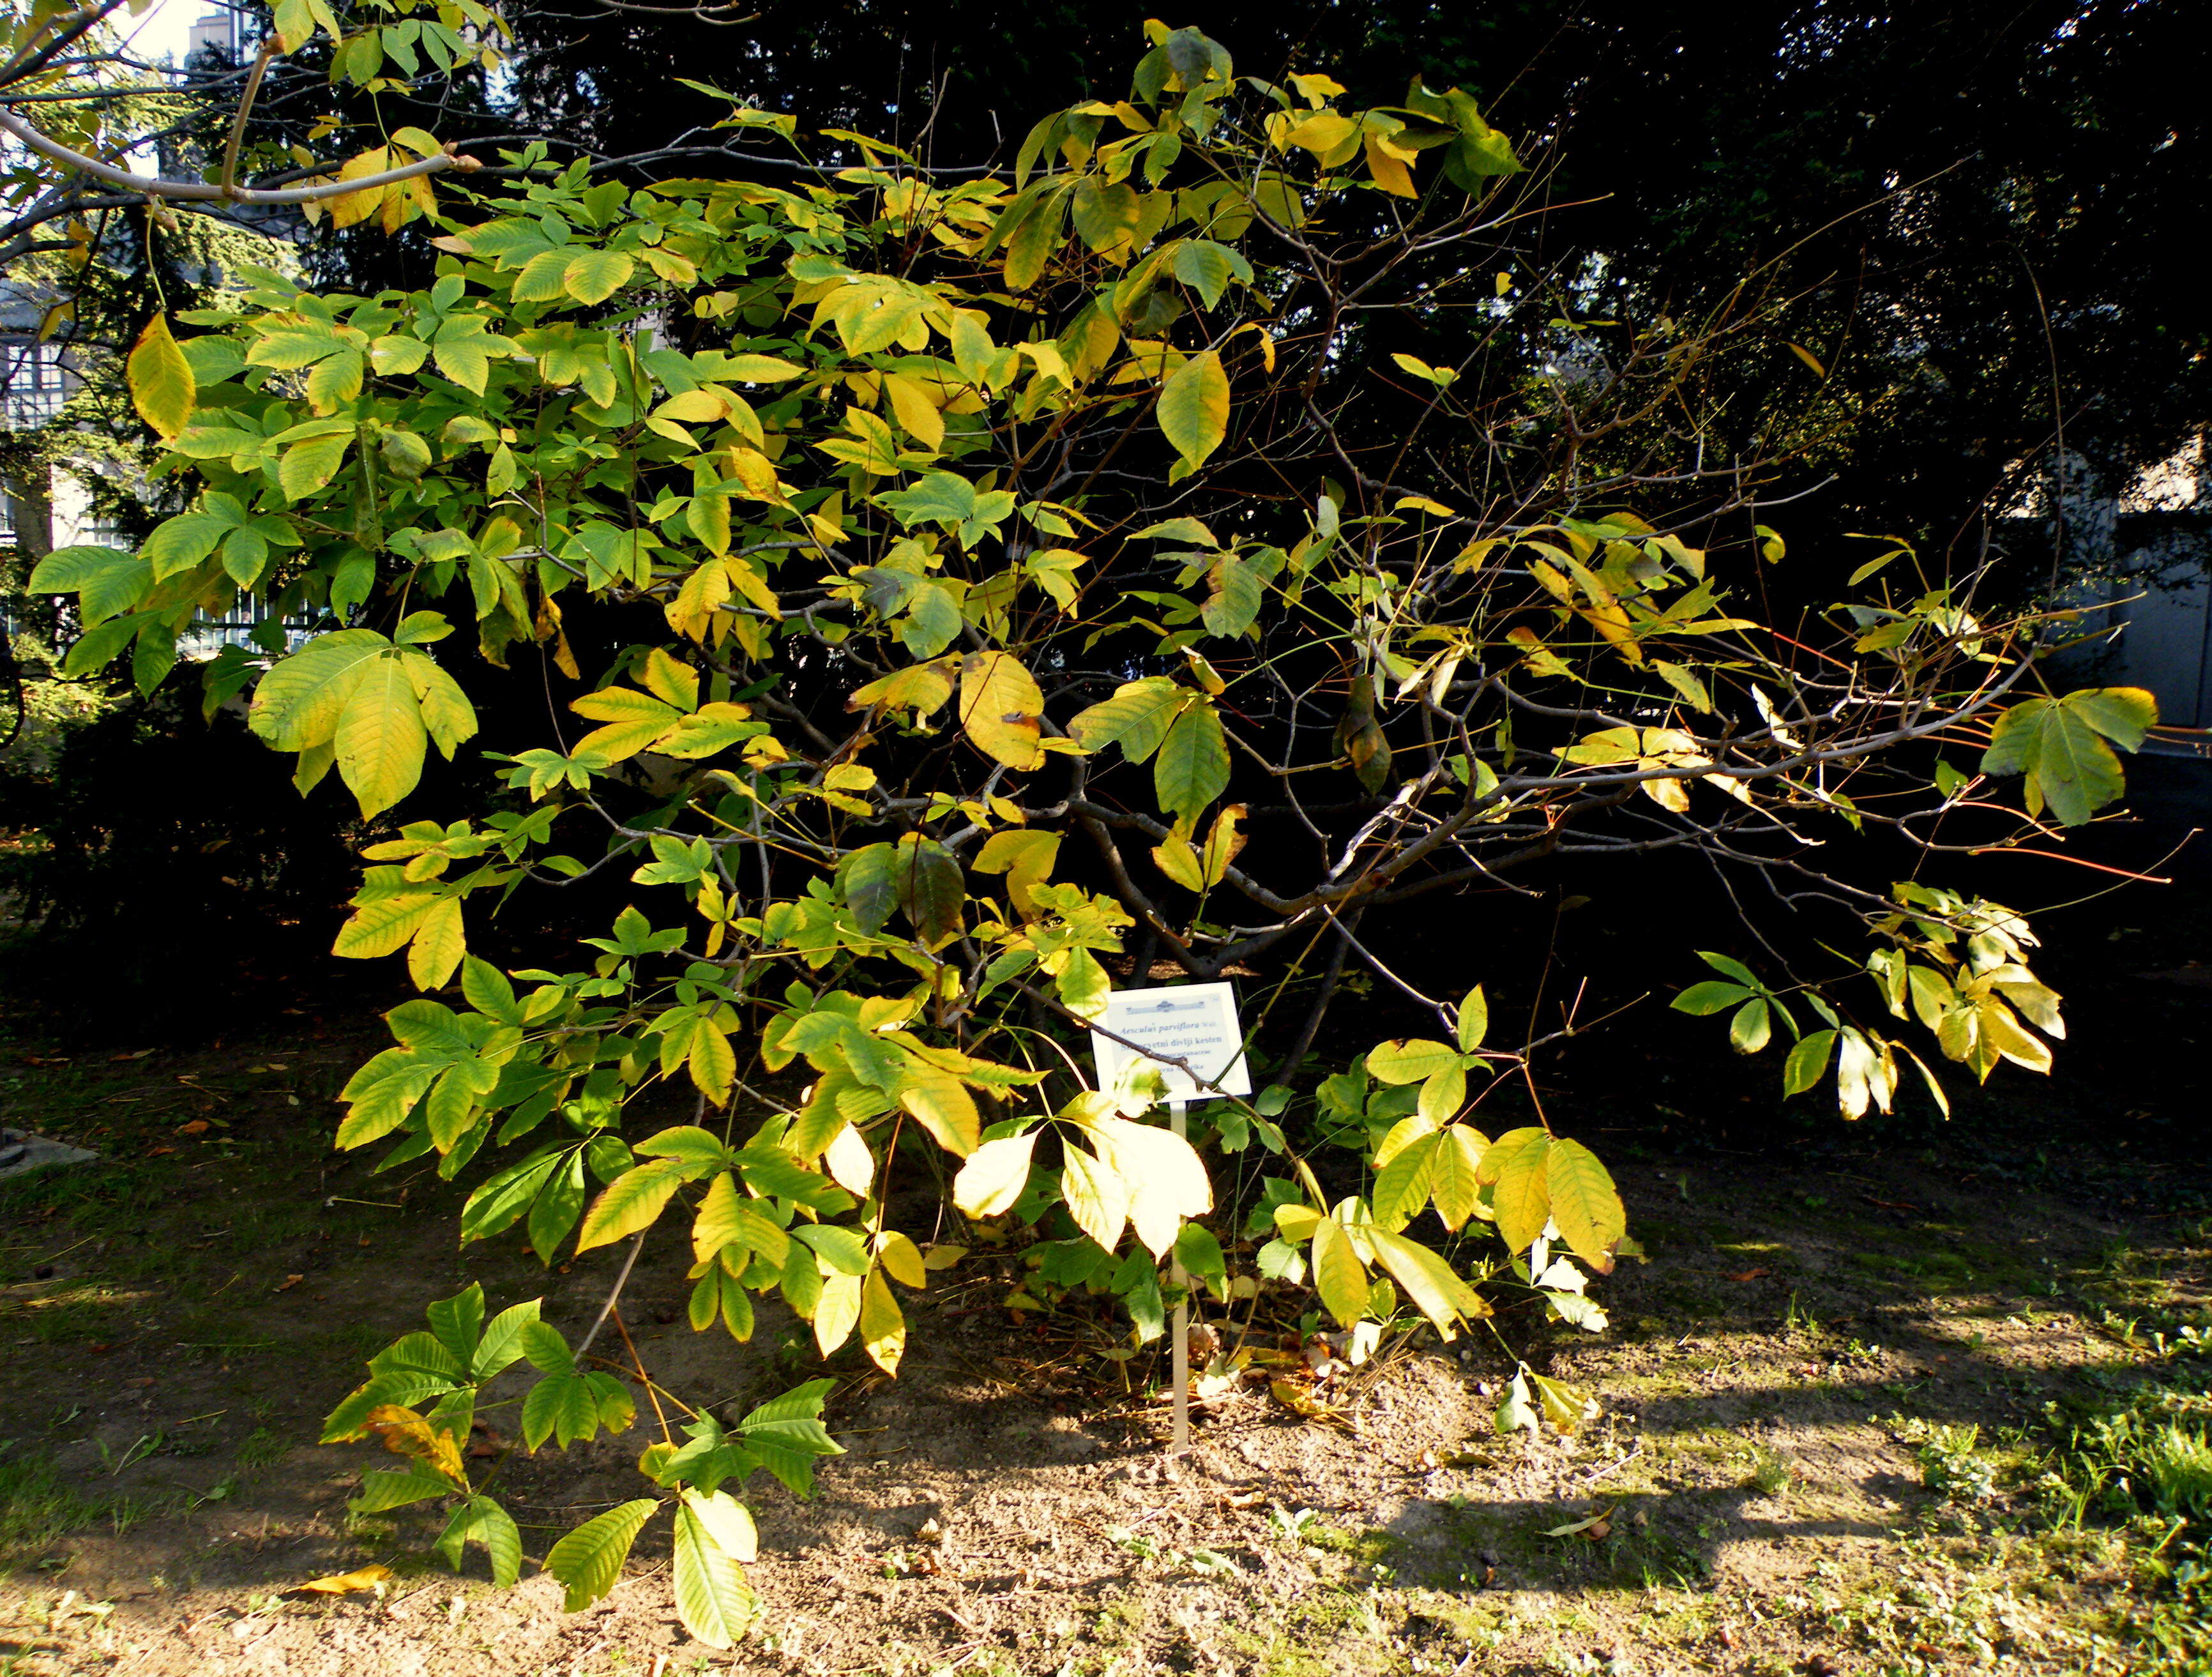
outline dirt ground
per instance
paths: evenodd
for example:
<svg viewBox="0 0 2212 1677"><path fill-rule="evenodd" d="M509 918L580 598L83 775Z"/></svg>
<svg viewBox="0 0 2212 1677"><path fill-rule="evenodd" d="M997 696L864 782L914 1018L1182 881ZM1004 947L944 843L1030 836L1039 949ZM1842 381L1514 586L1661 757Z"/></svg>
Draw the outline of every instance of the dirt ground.
<svg viewBox="0 0 2212 1677"><path fill-rule="evenodd" d="M574 1616L535 1567L508 1592L428 1556L439 1516L348 1516L370 1448L314 1446L318 1420L428 1300L477 1279L496 1307L532 1296L572 1335L604 1297L614 1260L599 1252L549 1273L505 1242L457 1251L451 1187L325 1151L331 1094L369 1046L300 1019L289 1035L194 1053L5 1048L3 1118L102 1151L103 1162L0 1186L0 1674L597 1674L1252 1673L1291 1677L1399 1673L2122 1671L2131 1567L2120 1534L2052 1522L2033 1482L2046 1408L2124 1387L2171 1358L2166 1334L2205 1315L2212 1165L2194 1144L2140 1164L2110 1148L2054 1155L2068 1113L2005 1126L1820 1127L1784 1135L1685 1120L1692 1096L1656 1086L1650 1121L1603 1136L1650 1259L1601 1285L1607 1333L1504 1324L1534 1365L1596 1393L1601 1414L1571 1437L1498 1437L1491 1419L1511 1364L1498 1340L1395 1342L1328 1388L1342 1415L1304 1419L1253 1382L1202 1407L1194 1449L1171 1461L1150 1361L1113 1362L1103 1319L1008 1312L1020 1259L980 1247L913 1308L909 1358L896 1382L844 1358L827 1419L848 1453L824 1462L811 1502L757 1479L763 1617L734 1651L689 1642L671 1604L665 1526L650 1527L613 1595ZM623 1322L659 1379L687 1403L739 1413L812 1371L788 1325L767 1314L749 1346L684 1325L684 1249L650 1244L626 1293ZM642 1391L636 1428L574 1451L516 1458L500 1485L532 1556L589 1512L637 1493L632 1461L659 1430ZM381 1589L327 1600L290 1593L302 1581L375 1563L394 1573ZM1311 1303L1271 1285L1257 1334Z"/></svg>

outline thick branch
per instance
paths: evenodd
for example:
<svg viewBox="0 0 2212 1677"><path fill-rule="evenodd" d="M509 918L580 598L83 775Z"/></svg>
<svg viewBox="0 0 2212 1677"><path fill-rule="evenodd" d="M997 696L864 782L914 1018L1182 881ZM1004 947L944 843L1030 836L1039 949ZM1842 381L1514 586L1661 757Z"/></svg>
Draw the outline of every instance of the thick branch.
<svg viewBox="0 0 2212 1677"><path fill-rule="evenodd" d="M0 109L0 131L7 132L40 154L106 184L125 189L144 197L185 201L226 201L250 204L296 204L319 202L451 170L473 173L483 167L476 158L442 153L400 167L345 181L333 180L307 186L272 190L142 178L124 168L99 161L55 142L4 109Z"/></svg>

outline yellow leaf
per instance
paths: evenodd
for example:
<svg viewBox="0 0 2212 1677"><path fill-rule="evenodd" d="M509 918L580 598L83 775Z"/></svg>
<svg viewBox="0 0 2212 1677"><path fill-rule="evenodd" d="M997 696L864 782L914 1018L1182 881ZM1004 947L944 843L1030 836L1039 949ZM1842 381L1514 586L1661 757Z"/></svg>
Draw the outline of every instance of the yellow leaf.
<svg viewBox="0 0 2212 1677"><path fill-rule="evenodd" d="M387 654L371 659L346 702L336 730L336 757L341 777L356 796L363 817L374 816L399 800L418 783L428 738L411 680L402 659Z"/></svg>
<svg viewBox="0 0 2212 1677"><path fill-rule="evenodd" d="M449 896L434 902L423 916L410 944L409 957L410 976L418 990L427 992L442 988L448 981L467 951L459 899Z"/></svg>
<svg viewBox="0 0 2212 1677"><path fill-rule="evenodd" d="M1188 1142L1166 1127L1102 1115L1085 1125L1097 1142L1102 1160L1126 1184L1128 1195L1128 1218L1141 1241L1155 1256L1164 1256L1178 1235L1183 1218L1202 1216L1212 1207L1211 1185L1201 1161Z"/></svg>
<svg viewBox="0 0 2212 1677"><path fill-rule="evenodd" d="M954 683L949 668L944 660L905 668L856 690L846 702L846 709L855 710L874 706L913 709L918 718L933 714L951 697Z"/></svg>
<svg viewBox="0 0 2212 1677"><path fill-rule="evenodd" d="M1065 1147L1062 1196L1068 1211L1082 1230L1110 1253L1118 1243L1127 1218L1130 1194L1129 1185L1105 1163L1072 1142Z"/></svg>
<svg viewBox="0 0 2212 1677"><path fill-rule="evenodd" d="M1006 874L1009 897L1017 912L1026 920L1035 914L1032 890L1048 878L1057 858L1061 835L1042 830L999 832L988 840L970 866L975 872Z"/></svg>
<svg viewBox="0 0 2212 1677"><path fill-rule="evenodd" d="M1613 1271L1614 1250L1626 1231L1625 1210L1613 1181L1601 1162L1583 1145L1566 1139L1553 1142L1545 1159L1551 1218L1577 1256L1601 1275Z"/></svg>
<svg viewBox="0 0 2212 1677"><path fill-rule="evenodd" d="M1500 1233L1511 1252L1525 1252L1542 1232L1551 1213L1546 1160L1553 1142L1547 1131L1526 1127L1502 1135L1484 1154L1479 1168L1482 1181L1493 1186L1492 1205Z"/></svg>
<svg viewBox="0 0 2212 1677"><path fill-rule="evenodd" d="M382 1565L372 1565L346 1573L326 1576L310 1580L294 1587L295 1593L312 1593L335 1595L369 1590L391 1580L394 1575L391 1568Z"/></svg>
<svg viewBox="0 0 2212 1677"><path fill-rule="evenodd" d="M1162 873L1179 886L1194 893L1201 893L1206 889L1207 882L1199 857L1187 840L1172 834L1150 850L1152 860Z"/></svg>
<svg viewBox="0 0 2212 1677"><path fill-rule="evenodd" d="M196 402L197 386L191 367L167 328L165 318L157 314L149 321L126 361L127 380L135 408L147 424L165 440L176 437L189 422Z"/></svg>
<svg viewBox="0 0 2212 1677"><path fill-rule="evenodd" d="M1370 174L1376 184L1387 192L1407 198L1419 196L1405 163L1387 147L1381 136L1370 132L1364 136L1364 149Z"/></svg>
<svg viewBox="0 0 2212 1677"><path fill-rule="evenodd" d="M744 1564L757 1559L758 1544L757 1527L747 1506L720 1489L705 1494L687 1485L679 1491L684 1504L717 1546L732 1559Z"/></svg>
<svg viewBox="0 0 2212 1677"><path fill-rule="evenodd" d="M395 1405L382 1405L371 1409L363 1422L363 1430L379 1437L391 1452L418 1461L459 1486L465 1488L468 1481L458 1444L450 1433L432 1429L424 1417L415 1410Z"/></svg>
<svg viewBox="0 0 2212 1677"><path fill-rule="evenodd" d="M884 377L884 388L899 424L932 453L942 448L945 426L939 408L930 401L926 387L919 381L905 375L894 374Z"/></svg>
<svg viewBox="0 0 2212 1677"><path fill-rule="evenodd" d="M390 186L375 186L336 197L326 201L333 228L342 228L365 221L382 206ZM368 149L349 160L340 169L337 178L341 182L380 173L396 166L387 148L380 146Z"/></svg>
<svg viewBox="0 0 2212 1677"><path fill-rule="evenodd" d="M1364 1315L1370 1296L1367 1274L1342 1226L1332 1218L1323 1217L1316 1223L1312 1245L1314 1284L1323 1303L1341 1326L1348 1328Z"/></svg>
<svg viewBox="0 0 2212 1677"><path fill-rule="evenodd" d="M1209 888L1219 884L1247 842L1238 829L1248 811L1243 804L1224 805L1210 829L1201 857L1203 883Z"/></svg>
<svg viewBox="0 0 2212 1677"><path fill-rule="evenodd" d="M897 1230L884 1230L876 1237L877 1260L883 1272L904 1285L921 1291L927 1285L927 1267L921 1253L908 1236Z"/></svg>
<svg viewBox="0 0 2212 1677"><path fill-rule="evenodd" d="M876 1164L867 1143L856 1128L848 1123L833 1138L824 1151L824 1162L831 1178L856 1195L866 1198L872 1183Z"/></svg>
<svg viewBox="0 0 2212 1677"><path fill-rule="evenodd" d="M880 1270L872 1271L861 1285L860 1300L860 1328L863 1346L872 1359L889 1375L896 1376L907 1337L905 1320Z"/></svg>
<svg viewBox="0 0 2212 1677"><path fill-rule="evenodd" d="M1013 1206L1027 1185L1037 1133L1033 1131L1021 1136L1002 1138L982 1144L968 1159L954 1181L953 1195L956 1206L968 1217L981 1218L1000 1215Z"/></svg>
<svg viewBox="0 0 2212 1677"><path fill-rule="evenodd" d="M1042 765L1045 754L1040 747L1042 696L1033 677L1013 655L997 650L969 654L962 660L959 704L959 722L970 740L986 755L1015 769L1030 770Z"/></svg>
<svg viewBox="0 0 2212 1677"><path fill-rule="evenodd" d="M860 1319L863 1306L860 1277L833 1273L823 1279L821 1295L816 1304L813 1323L820 1354L827 1358L844 1344Z"/></svg>
<svg viewBox="0 0 2212 1677"><path fill-rule="evenodd" d="M980 1121L972 1096L956 1074L920 1060L909 1060L898 1098L901 1107L922 1124L945 1150L964 1157L977 1150Z"/></svg>

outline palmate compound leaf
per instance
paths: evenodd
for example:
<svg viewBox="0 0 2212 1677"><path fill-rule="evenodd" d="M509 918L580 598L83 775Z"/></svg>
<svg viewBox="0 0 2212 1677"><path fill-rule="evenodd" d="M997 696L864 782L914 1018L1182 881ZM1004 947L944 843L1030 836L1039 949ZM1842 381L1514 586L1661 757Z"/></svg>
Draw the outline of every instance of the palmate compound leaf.
<svg viewBox="0 0 2212 1677"><path fill-rule="evenodd" d="M425 653L411 647L396 647L374 630L344 629L320 637L276 664L258 683L249 715L249 728L275 748L303 755L327 751L367 817L378 813L411 791L418 781L427 744L434 739L447 757L477 730L475 712L457 684Z"/></svg>
<svg viewBox="0 0 2212 1677"><path fill-rule="evenodd" d="M2124 793L2124 775L2108 740L2131 752L2139 748L2146 732L2158 720L2155 697L2146 690L2130 688L2081 689L2059 699L2031 698L2008 708L1996 723L1980 770L1992 775L2023 775L2024 795L2032 814L2046 806L2062 824L2080 825Z"/></svg>
<svg viewBox="0 0 2212 1677"><path fill-rule="evenodd" d="M565 1586L564 1611L575 1613L606 1595L619 1579L622 1567L644 1522L660 1505L653 1498L639 1498L624 1503L584 1522L558 1540L546 1556L544 1568Z"/></svg>

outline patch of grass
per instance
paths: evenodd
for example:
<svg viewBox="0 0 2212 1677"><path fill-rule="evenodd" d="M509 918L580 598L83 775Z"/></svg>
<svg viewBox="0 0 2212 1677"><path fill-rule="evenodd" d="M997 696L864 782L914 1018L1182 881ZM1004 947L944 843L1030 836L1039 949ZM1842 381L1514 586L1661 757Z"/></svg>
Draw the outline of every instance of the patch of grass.
<svg viewBox="0 0 2212 1677"><path fill-rule="evenodd" d="M70 1536L95 1524L107 1522L119 1534L163 1510L144 1497L88 1494L75 1480L61 1472L47 1453L22 1449L17 1441L0 1439L0 1575L50 1560L56 1547Z"/></svg>
<svg viewBox="0 0 2212 1677"><path fill-rule="evenodd" d="M273 1466L289 1452L294 1441L276 1433L264 1427L258 1427L240 1443L234 1458L240 1469L257 1470Z"/></svg>
<svg viewBox="0 0 2212 1677"><path fill-rule="evenodd" d="M1754 1447L1747 1484L1764 1496L1778 1497L1787 1493L1794 1486L1796 1476L1794 1466L1785 1456L1768 1446Z"/></svg>

